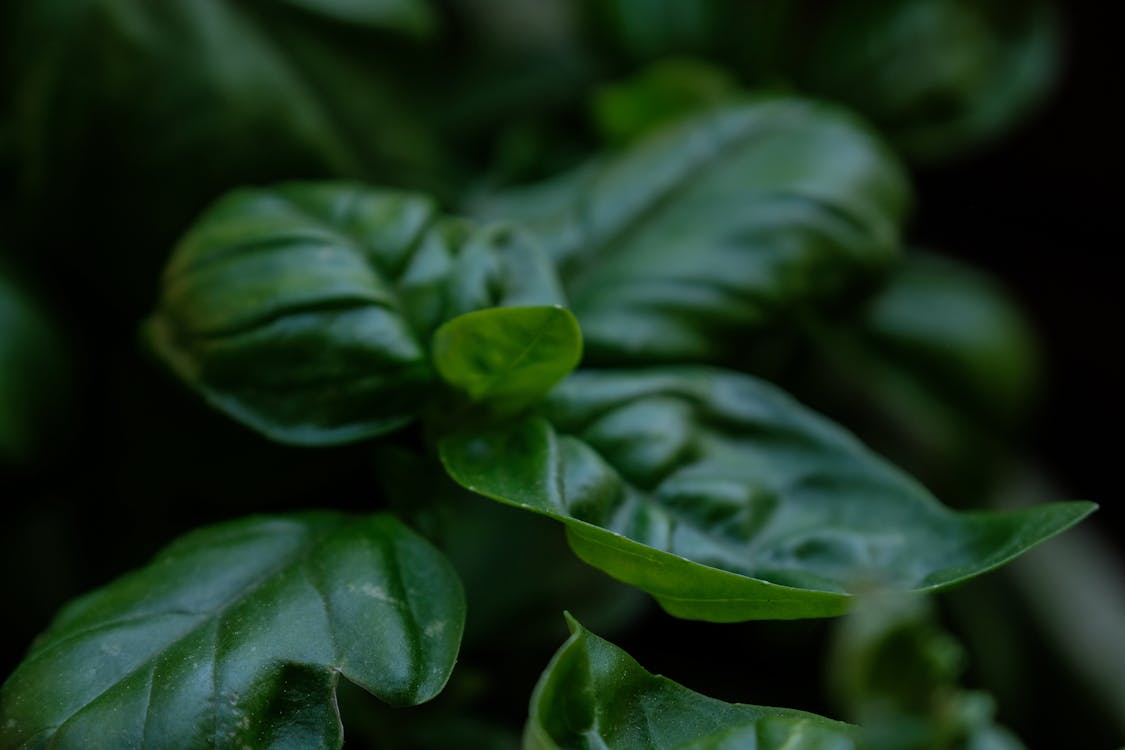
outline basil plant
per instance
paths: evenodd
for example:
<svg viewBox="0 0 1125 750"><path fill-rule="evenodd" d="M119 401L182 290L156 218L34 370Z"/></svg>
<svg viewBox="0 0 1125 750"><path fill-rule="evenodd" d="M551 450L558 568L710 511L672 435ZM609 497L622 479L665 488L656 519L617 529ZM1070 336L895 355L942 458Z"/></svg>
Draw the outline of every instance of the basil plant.
<svg viewBox="0 0 1125 750"><path fill-rule="evenodd" d="M13 17L73 35L54 38L43 78L28 78L13 132L36 141L23 173L41 195L61 195L86 183L53 168L52 128L83 127L55 114L65 105L107 129L122 115L136 132L195 101L211 112L230 94L246 108L144 141L144 151L179 169L161 139L182 139L197 155L226 142L254 180L275 150L314 172L218 192L204 163L187 172L186 191L212 198L172 248L139 338L185 402L199 400L261 442L290 446L288 456L360 452L373 472L370 507L261 513L202 527L168 543L143 566L65 605L0 688L0 750L162 748L341 748L346 726L379 747L576 749L709 748L1021 747L998 723L985 694L960 689L945 635L922 598L988 574L1079 522L1095 509L1090 502L1045 503L1016 509L967 509L940 501L925 484L813 406L856 403L918 429L911 448L939 455L979 425L961 417L983 403L998 425L1023 408L1035 361L1021 317L971 272L901 248L913 195L897 150L842 106L790 95L742 94L731 79L635 118L636 91L603 92L599 111L611 121L609 141L540 184L463 190L460 202L418 188L441 149L431 127L412 128L420 108L390 106L404 80L353 101L344 81L382 82L387 67L364 41L439 34L435 11L425 2L168 3L95 2L40 4ZM718 699L654 674L597 632L620 633L653 602L665 617L735 628L737 623L846 617L832 672L843 697L840 717ZM467 707L513 656L538 655L539 682L505 686L531 700L521 736ZM842 98L871 62L827 43L809 78ZM870 106L908 149L928 147L931 128L915 128L906 113L928 94L906 90L902 107L884 97ZM159 76L186 64L183 95L133 103L128 75ZM94 50L98 94L71 100L58 91L75 87L84 50ZM913 669L882 683L902 632ZM472 657L486 641L505 649L483 668ZM907 22L881 9L874 37ZM769 701L769 675L743 673ZM967 311L968 320L932 319L933 309ZM799 352L784 368L770 352ZM545 639L534 627L549 609Z"/></svg>

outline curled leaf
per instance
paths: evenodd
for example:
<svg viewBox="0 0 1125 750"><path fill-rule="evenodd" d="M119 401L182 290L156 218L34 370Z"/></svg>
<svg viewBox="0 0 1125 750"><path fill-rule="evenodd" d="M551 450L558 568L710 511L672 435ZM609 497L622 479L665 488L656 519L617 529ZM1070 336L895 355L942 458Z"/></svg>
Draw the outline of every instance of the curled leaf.
<svg viewBox="0 0 1125 750"><path fill-rule="evenodd" d="M590 355L599 360L675 361L728 358L748 329L765 325L786 313L836 294L897 258L899 226L906 208L909 187L899 163L866 128L838 108L799 99L765 98L718 107L660 130L619 154L603 157L549 183L510 192L482 203L477 209L482 215L527 223L558 262L571 307L580 321Z"/></svg>
<svg viewBox="0 0 1125 750"><path fill-rule="evenodd" d="M444 320L476 309L504 305L557 304L562 300L549 261L525 235L503 227L479 228L439 215L432 201L420 195L339 183L307 183L233 192L205 213L178 246L166 269L160 304L147 329L151 343L179 377L228 414L279 441L307 444L342 443L382 434L409 422L426 401L434 381L426 345L433 330Z"/></svg>

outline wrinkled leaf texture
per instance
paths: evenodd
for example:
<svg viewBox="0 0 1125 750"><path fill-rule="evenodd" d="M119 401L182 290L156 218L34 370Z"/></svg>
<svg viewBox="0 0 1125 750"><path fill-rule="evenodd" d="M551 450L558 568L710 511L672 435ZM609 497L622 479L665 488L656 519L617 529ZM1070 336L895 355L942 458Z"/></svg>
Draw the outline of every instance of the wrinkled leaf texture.
<svg viewBox="0 0 1125 750"><path fill-rule="evenodd" d="M281 517L254 517L196 531L170 545L146 567L66 606L0 691L0 746L6 750L44 748L87 750L134 748L339 748L342 732L334 698L340 675L393 705L408 706L430 699L444 687L456 659L465 616L462 588L450 564L429 543L387 514L354 519L329 512Z"/></svg>
<svg viewBox="0 0 1125 750"><path fill-rule="evenodd" d="M445 320L470 311L496 306L561 304L562 298L549 259L525 234L501 227L478 227L439 215L432 200L418 194L368 188L347 183L301 183L232 192L204 214L181 242L166 268L159 308L147 327L150 342L178 376L226 413L279 441L311 445L341 443L383 434L411 421L437 382L429 361L429 339L434 329Z"/></svg>
<svg viewBox="0 0 1125 750"><path fill-rule="evenodd" d="M589 632L568 615L571 636L553 658L533 692L524 745L526 750L644 750L658 748L689 750L718 750L741 748L760 750L857 750L855 727L802 711L727 703L695 692L661 676L652 675L621 649Z"/></svg>
<svg viewBox="0 0 1125 750"><path fill-rule="evenodd" d="M708 110L664 128L621 153L609 154L549 182L481 199L474 210L482 216L522 221L538 235L558 263L571 306L580 321L589 354L597 361L712 361L728 359L751 328L767 325L784 313L839 293L897 259L899 227L908 203L908 183L895 157L857 119L832 106L794 98L760 98Z"/></svg>
<svg viewBox="0 0 1125 750"><path fill-rule="evenodd" d="M572 376L552 392L542 414L496 428L452 434L440 443L441 458L453 478L472 491L563 521L574 551L585 561L653 595L668 612L679 617L717 621L817 617L843 614L854 594L880 588L933 592L995 568L1083 518L1095 507L1088 503L1057 503L1008 512L955 512L942 505L919 484L864 447L856 438L757 378L704 368L660 368L638 371L584 371Z"/></svg>

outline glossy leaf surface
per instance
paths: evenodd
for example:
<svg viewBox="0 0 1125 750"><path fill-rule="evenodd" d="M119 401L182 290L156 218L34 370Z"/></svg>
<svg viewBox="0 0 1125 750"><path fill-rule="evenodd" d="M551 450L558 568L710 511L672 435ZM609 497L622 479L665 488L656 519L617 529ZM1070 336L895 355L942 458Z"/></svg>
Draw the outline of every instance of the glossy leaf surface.
<svg viewBox="0 0 1125 750"><path fill-rule="evenodd" d="M338 748L343 740L335 702L335 686L340 675L393 705L413 705L434 697L446 683L456 658L466 610L460 585L449 563L428 543L389 515L354 518L320 512L301 516L249 518L195 532L170 545L146 567L68 605L1 689L0 747L8 748L166 748L263 747Z"/></svg>
<svg viewBox="0 0 1125 750"><path fill-rule="evenodd" d="M687 618L722 621L830 616L845 612L852 594L880 587L924 591L944 588L994 568L1080 520L1094 508L1090 503L1061 503L1008 512L955 513L937 502L923 487L872 453L847 432L806 409L769 384L751 377L703 368L667 369L631 372L585 371L572 376L551 394L543 415L488 431L450 436L440 444L442 459L453 478L470 490L564 521L575 553L591 564L652 594L671 614Z"/></svg>
<svg viewBox="0 0 1125 750"><path fill-rule="evenodd" d="M856 278L886 265L896 257L899 223L906 207L908 187L897 162L864 127L838 109L808 101L778 98L716 108L656 132L621 154L604 157L549 184L517 191L480 205L485 215L525 221L540 237L559 263L569 297L592 355L601 360L676 360L727 357L734 336L811 301L840 291Z"/></svg>
<svg viewBox="0 0 1125 750"><path fill-rule="evenodd" d="M434 383L427 350L430 334L444 320L473 310L500 305L559 304L562 299L548 259L527 237L503 228L479 229L438 215L432 202L423 196L340 183L307 183L236 191L210 209L181 242L166 269L160 305L147 330L156 349L180 377L223 411L279 441L308 444L341 443L385 433L412 419Z"/></svg>
<svg viewBox="0 0 1125 750"><path fill-rule="evenodd" d="M451 320L438 329L433 338L433 357L435 367L445 381L463 390L474 400L523 405L537 400L573 370L581 359L582 341L577 322L569 311L560 307L490 308L466 314Z"/></svg>
<svg viewBox="0 0 1125 750"><path fill-rule="evenodd" d="M801 711L728 703L702 695L665 678L649 673L624 651L584 629L577 621L568 617L571 636L548 665L533 694L524 745L527 750L639 750L651 748L690 748L694 750L720 750L730 748L753 748L757 750L856 750L855 727Z"/></svg>

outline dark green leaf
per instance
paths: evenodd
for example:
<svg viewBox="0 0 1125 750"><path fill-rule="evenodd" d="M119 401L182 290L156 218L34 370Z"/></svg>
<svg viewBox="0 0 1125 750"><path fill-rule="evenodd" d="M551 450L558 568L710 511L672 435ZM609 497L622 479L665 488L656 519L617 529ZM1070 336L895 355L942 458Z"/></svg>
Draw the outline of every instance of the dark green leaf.
<svg viewBox="0 0 1125 750"><path fill-rule="evenodd" d="M423 30L415 17L424 0L291 0L246 2L242 0L47 0L13 5L11 24L0 27L0 47L12 48L13 149L18 158L19 218L29 236L53 253L51 261L92 278L91 287L114 305L147 303L167 249L201 208L232 187L300 177L364 178L386 184L438 191L448 186L450 162L414 98L421 67L434 54L405 36ZM58 221L59 206L67 206L67 221Z"/></svg>
<svg viewBox="0 0 1125 750"><path fill-rule="evenodd" d="M745 748L760 750L856 750L855 727L801 711L728 703L696 693L664 677L651 675L623 650L589 632L568 615L571 637L552 659L533 693L525 739L526 750L647 750L651 748L681 748L685 750L714 750Z"/></svg>
<svg viewBox="0 0 1125 750"><path fill-rule="evenodd" d="M560 307L511 307L476 311L454 318L438 329L433 338L434 366L446 382L465 391L474 400L502 404L525 405L536 401L573 370L581 359L582 340L577 321L569 311Z"/></svg>
<svg viewBox="0 0 1125 750"><path fill-rule="evenodd" d="M738 89L733 78L723 69L693 59L671 59L657 62L629 79L604 86L596 92L593 106L595 122L604 140L612 145L624 145L635 141L679 119L717 106L736 97Z"/></svg>
<svg viewBox="0 0 1125 750"><path fill-rule="evenodd" d="M988 694L962 689L959 683L966 657L960 644L939 626L926 600L920 597L872 596L841 624L834 650L831 675L837 698L845 707L851 719L863 726L864 746L881 750L1022 750L1023 746L1012 733L995 723L993 699Z"/></svg>
<svg viewBox="0 0 1125 750"><path fill-rule="evenodd" d="M987 413L996 421L1009 421L1025 410L1035 389L1039 368L1036 346L1029 322L999 282L968 266L935 255L913 254L897 269L885 288L871 300L864 322L865 334L875 346L922 377L936 382L935 388L968 410Z"/></svg>
<svg viewBox="0 0 1125 750"><path fill-rule="evenodd" d="M912 160L937 163L997 137L1025 116L1047 92L1057 70L1060 40L1050 3L1038 0L850 0L833 4L811 44L804 77L808 89L852 105L878 125Z"/></svg>
<svg viewBox="0 0 1125 750"><path fill-rule="evenodd" d="M338 748L343 738L333 695L339 675L394 705L413 705L434 697L446 683L456 659L465 615L464 597L453 569L433 547L389 515L356 518L322 513L288 517L259 517L224 524L188 535L165 549L149 566L67 606L1 689L0 747L6 748L243 748Z"/></svg>
<svg viewBox="0 0 1125 750"><path fill-rule="evenodd" d="M344 22L380 29L388 29L421 36L429 36L434 30L436 18L428 0L282 0L289 4L316 14Z"/></svg>
<svg viewBox="0 0 1125 750"><path fill-rule="evenodd" d="M855 427L873 445L938 488L966 498L982 497L1001 459L1010 449L1008 443L1024 422L1040 376L1037 346L1029 323L1001 284L976 270L938 256L914 252L889 277L886 285L857 310L854 319L823 321L810 329L811 356L796 369L795 389L840 420Z"/></svg>
<svg viewBox="0 0 1125 750"><path fill-rule="evenodd" d="M883 267L897 256L899 225L907 202L907 182L897 162L867 130L846 114L828 106L795 99L763 99L710 111L658 132L620 155L600 159L551 184L514 192L480 204L481 214L526 221L560 264L571 305L580 322L590 354L601 360L670 360L727 358L749 329L769 322L784 312L838 292L863 275Z"/></svg>
<svg viewBox="0 0 1125 750"><path fill-rule="evenodd" d="M923 487L869 451L852 436L758 379L717 370L669 368L635 372L580 372L552 392L542 416L489 431L449 436L440 445L442 459L454 479L471 490L564 521L574 551L589 563L652 594L672 615L721 621L829 616L845 612L852 594L880 587L926 591L944 588L996 567L1082 519L1095 507L1088 503L1051 504L1010 512L955 513L937 502Z"/></svg>
<svg viewBox="0 0 1125 750"><path fill-rule="evenodd" d="M68 360L60 334L35 300L0 269L0 462L23 462L33 459L61 436L52 434L52 430L61 429L60 424L68 394Z"/></svg>
<svg viewBox="0 0 1125 750"><path fill-rule="evenodd" d="M179 376L222 410L277 440L307 444L339 443L382 434L410 421L424 402L433 381L425 344L442 321L468 311L500 305L558 304L562 301L549 261L525 236L503 228L474 229L465 223L440 217L429 199L413 194L330 183L309 183L234 192L210 209L180 243L166 270L160 306L148 327L151 342Z"/></svg>

